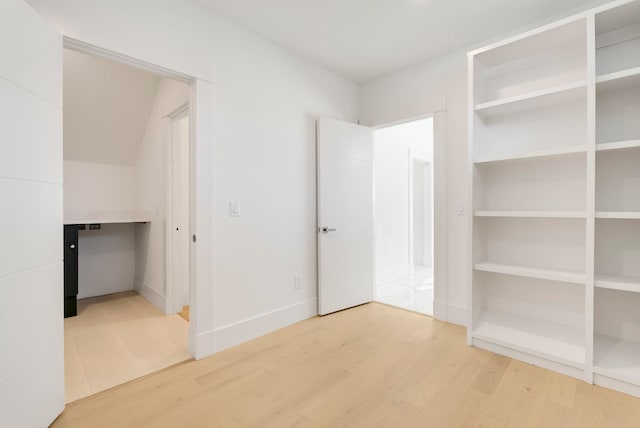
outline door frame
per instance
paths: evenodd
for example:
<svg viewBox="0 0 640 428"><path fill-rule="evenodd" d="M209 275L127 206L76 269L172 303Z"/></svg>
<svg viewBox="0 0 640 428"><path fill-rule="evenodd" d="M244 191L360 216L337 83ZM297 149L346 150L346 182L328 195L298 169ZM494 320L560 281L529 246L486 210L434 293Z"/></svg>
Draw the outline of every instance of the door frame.
<svg viewBox="0 0 640 428"><path fill-rule="evenodd" d="M166 268L165 272L166 278L166 308L165 313L168 315L176 314L182 310L180 306L182 303L180 288L173 282L173 272L175 263L173 250L174 240L174 235L173 231L176 226L172 210L174 203L173 178L174 165L177 161L174 156L174 148L175 140L174 127L177 121L187 116L191 121L191 111L189 101L163 117L168 123L167 129L169 134L167 149L165 181L165 207L166 213L165 236L166 251L165 258ZM191 161L192 143L190 135L189 138L189 162L187 172L191 178ZM191 193L190 191L187 210L191 211ZM190 217L187 226L190 230ZM191 288L190 277L189 279L189 291ZM191 254L189 254L189 261L191 258Z"/></svg>
<svg viewBox="0 0 640 428"><path fill-rule="evenodd" d="M188 339L189 353L197 360L212 354L216 351L209 326L213 317L213 274L213 126L214 90L210 81L117 52L70 37L63 34L63 48L107 59L186 83L190 88L190 164L190 233L191 237L190 254L190 317Z"/></svg>
<svg viewBox="0 0 640 428"><path fill-rule="evenodd" d="M372 126L373 131L387 127L429 118L433 118L433 156L432 160L433 194L433 259L434 281L434 297L433 318L448 321L448 293L447 270L447 215L446 170L446 110L438 110L433 112ZM374 241L376 240L374 226Z"/></svg>

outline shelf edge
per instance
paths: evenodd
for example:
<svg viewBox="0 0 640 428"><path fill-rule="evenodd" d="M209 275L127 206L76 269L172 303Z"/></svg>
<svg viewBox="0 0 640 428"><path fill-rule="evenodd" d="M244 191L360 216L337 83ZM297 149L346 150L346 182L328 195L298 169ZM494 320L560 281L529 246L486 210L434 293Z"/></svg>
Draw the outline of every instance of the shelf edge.
<svg viewBox="0 0 640 428"><path fill-rule="evenodd" d="M577 146L564 149L554 150L535 152L531 152L517 155L489 157L481 158L474 160L474 164L483 164L499 162L503 162L517 160L521 160L541 158L586 153L588 148L585 146Z"/></svg>
<svg viewBox="0 0 640 428"><path fill-rule="evenodd" d="M586 80L580 80L544 89L533 91L519 95L507 97L492 101L476 104L474 107L475 112L481 114L484 112L489 111L493 108L504 106L538 98L570 91L581 88L586 88L587 84Z"/></svg>
<svg viewBox="0 0 640 428"><path fill-rule="evenodd" d="M525 277L541 279L562 282L584 285L586 284L586 275L582 274L563 271L557 271L544 269L524 267L515 265L500 264L496 263L483 262L472 265L474 270L479 271ZM493 268L490 266L482 266L487 265L497 266Z"/></svg>

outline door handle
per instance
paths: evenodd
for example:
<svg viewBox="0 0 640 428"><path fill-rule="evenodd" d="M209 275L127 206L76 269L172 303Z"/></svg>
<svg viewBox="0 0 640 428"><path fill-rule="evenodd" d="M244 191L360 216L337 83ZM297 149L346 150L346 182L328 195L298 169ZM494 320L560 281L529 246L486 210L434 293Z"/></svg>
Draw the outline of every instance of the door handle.
<svg viewBox="0 0 640 428"><path fill-rule="evenodd" d="M71 249L75 249L76 247L76 245L74 244L70 244L69 247Z"/></svg>
<svg viewBox="0 0 640 428"><path fill-rule="evenodd" d="M325 227L322 227L321 230L322 233L326 233L333 232L337 231L337 229Z"/></svg>

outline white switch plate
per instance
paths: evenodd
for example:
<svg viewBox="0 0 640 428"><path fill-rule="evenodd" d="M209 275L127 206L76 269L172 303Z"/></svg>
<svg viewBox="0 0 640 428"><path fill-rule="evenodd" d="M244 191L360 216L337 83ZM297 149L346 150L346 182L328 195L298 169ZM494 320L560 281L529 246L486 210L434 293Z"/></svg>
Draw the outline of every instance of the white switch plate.
<svg viewBox="0 0 640 428"><path fill-rule="evenodd" d="M240 215L240 211L239 202L235 201L230 201L229 204L229 216L232 217L239 217Z"/></svg>
<svg viewBox="0 0 640 428"><path fill-rule="evenodd" d="M295 276L294 279L294 290L298 290L302 288L302 281L300 276Z"/></svg>
<svg viewBox="0 0 640 428"><path fill-rule="evenodd" d="M458 202L456 208L456 212L458 216L465 216L466 214L466 207L464 202Z"/></svg>

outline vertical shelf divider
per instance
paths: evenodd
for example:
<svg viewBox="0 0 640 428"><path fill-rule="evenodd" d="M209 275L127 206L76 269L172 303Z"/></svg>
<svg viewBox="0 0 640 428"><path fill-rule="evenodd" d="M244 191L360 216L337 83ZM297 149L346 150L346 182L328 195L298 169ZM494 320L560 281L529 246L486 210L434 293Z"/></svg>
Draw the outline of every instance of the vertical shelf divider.
<svg viewBox="0 0 640 428"><path fill-rule="evenodd" d="M468 157L467 155L468 167L468 174L467 181L468 185L467 212L469 213L467 219L468 232L467 237L467 254L468 266L466 271L467 277L467 344L471 347L473 344L474 317L476 309L473 304L474 289L473 284L474 272L473 267L475 263L474 258L474 217L472 213L475 213L474 200L474 188L475 162L474 139L474 132L476 116L475 109L475 73L474 66L475 58L470 52L467 57L468 59L468 77L467 122L468 128L467 137Z"/></svg>
<svg viewBox="0 0 640 428"><path fill-rule="evenodd" d="M596 51L595 28L595 15L590 13L587 17L587 126L587 169L586 222L586 257L585 266L586 270L585 299L585 382L593 383L594 335L594 321L595 247L595 195L596 141Z"/></svg>

